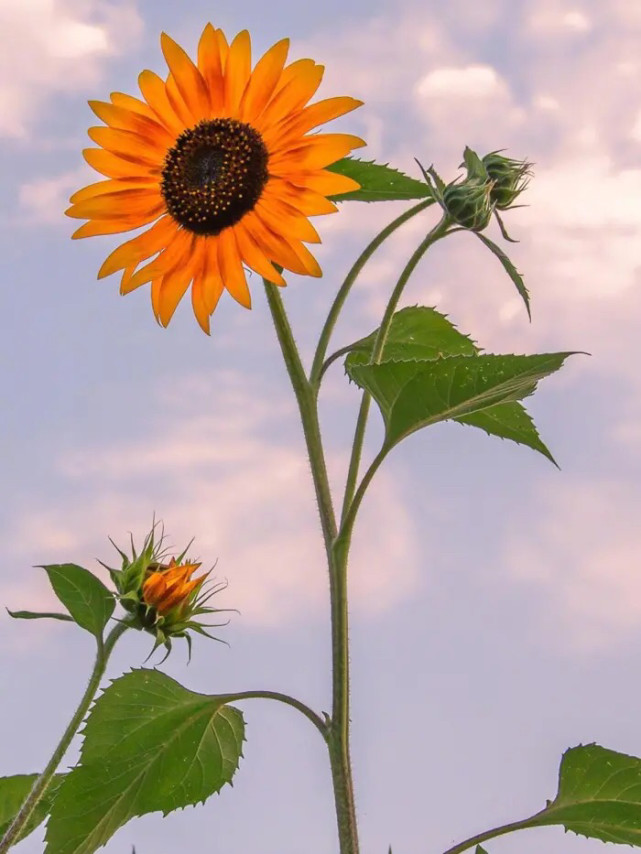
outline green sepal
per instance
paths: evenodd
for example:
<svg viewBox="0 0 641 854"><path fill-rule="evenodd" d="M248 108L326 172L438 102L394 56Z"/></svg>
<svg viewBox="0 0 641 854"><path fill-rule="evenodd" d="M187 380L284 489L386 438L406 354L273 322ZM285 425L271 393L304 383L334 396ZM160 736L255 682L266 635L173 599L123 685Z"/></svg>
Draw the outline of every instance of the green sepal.
<svg viewBox="0 0 641 854"><path fill-rule="evenodd" d="M362 201L366 202L423 199L432 196L431 188L424 182L417 180L386 164L379 164L372 161L363 161L356 158L345 158L327 167L331 171L351 178L361 185L360 189L338 195L328 197L336 202L349 201Z"/></svg>

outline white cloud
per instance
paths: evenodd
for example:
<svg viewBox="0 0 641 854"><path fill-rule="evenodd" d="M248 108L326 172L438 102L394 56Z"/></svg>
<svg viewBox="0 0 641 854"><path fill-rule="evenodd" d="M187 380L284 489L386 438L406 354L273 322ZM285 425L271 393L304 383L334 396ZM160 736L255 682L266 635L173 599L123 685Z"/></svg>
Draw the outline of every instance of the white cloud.
<svg viewBox="0 0 641 854"><path fill-rule="evenodd" d="M182 387L158 432L137 441L80 450L59 461L60 476L71 488L69 498L60 498L54 506L29 508L12 520L4 538L17 564L72 560L92 567L94 555L105 560L107 534L121 542L131 529L142 539L154 513L162 519L176 549L195 537L194 551L209 565L218 559L217 574L231 582L221 598L226 606L238 608L248 623L273 624L304 619L326 606L327 578L318 517L302 439L290 440L298 425L293 410L277 401L259 402L249 393L239 391L239 382L233 374L210 381L191 381L207 392L203 399L217 400L215 413L192 419L179 414L185 411L180 399L188 390L180 380L168 384ZM388 472L382 472L366 498L355 536L352 570L353 608L365 616L389 608L415 588L417 567L413 532L397 484ZM335 457L332 468L344 470L344 460ZM377 530L375 543L366 533ZM288 420L287 436L281 435Z"/></svg>
<svg viewBox="0 0 641 854"><path fill-rule="evenodd" d="M507 91L505 83L491 66L477 64L460 67L444 67L435 69L423 77L416 85L416 91L419 96L426 98L484 98L503 97Z"/></svg>
<svg viewBox="0 0 641 854"><path fill-rule="evenodd" d="M542 484L536 508L520 532L512 532L505 551L504 563L508 572L523 583L539 589L545 602L545 619L561 625L569 639L578 646L588 650L622 642L638 629L641 621L641 530L638 523L639 492L636 486L623 484L616 480L571 480L566 476L561 484L556 478L553 488L548 480Z"/></svg>
<svg viewBox="0 0 641 854"><path fill-rule="evenodd" d="M105 59L121 52L137 42L142 30L142 21L136 9L134 0L124 0L118 3L105 0L89 0L81 5L71 0L0 0L0 31L11 36L4 39L0 60L0 136L26 137L37 120L39 109L46 106L49 97L55 93L74 90L85 91L99 79Z"/></svg>
<svg viewBox="0 0 641 854"><path fill-rule="evenodd" d="M19 206L25 218L30 222L54 223L59 224L64 221L63 212L68 206L68 199L71 192L77 189L85 183L91 183L91 178L87 181L86 167L82 168L65 173L53 178L40 179L22 184L19 189Z"/></svg>

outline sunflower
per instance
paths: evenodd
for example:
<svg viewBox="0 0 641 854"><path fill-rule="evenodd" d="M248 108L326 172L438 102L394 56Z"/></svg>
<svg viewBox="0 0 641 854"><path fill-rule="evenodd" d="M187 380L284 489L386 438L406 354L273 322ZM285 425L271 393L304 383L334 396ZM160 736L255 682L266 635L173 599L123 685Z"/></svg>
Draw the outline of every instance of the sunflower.
<svg viewBox="0 0 641 854"><path fill-rule="evenodd" d="M326 168L365 143L355 135L309 131L360 106L362 102L350 97L334 97L308 105L320 84L324 68L308 58L286 64L289 42L286 38L270 48L252 69L249 32L241 31L229 45L222 31L208 24L199 39L197 64L164 32L160 44L170 72L165 80L147 69L138 76L142 99L114 91L109 102L89 101L92 111L107 125L89 128L88 135L99 147L84 150L86 162L107 178L84 188L72 195L68 216L89 220L73 233L74 238L118 233L151 226L114 249L99 269L98 279L122 270L120 292L126 294L149 282L155 319L165 327L190 285L193 312L205 333L223 290L248 309L252 304L245 273L245 266L276 285L286 285L279 268L299 274L321 276L321 268L305 244L321 241L308 217L337 211L329 197L358 189L358 183Z"/></svg>

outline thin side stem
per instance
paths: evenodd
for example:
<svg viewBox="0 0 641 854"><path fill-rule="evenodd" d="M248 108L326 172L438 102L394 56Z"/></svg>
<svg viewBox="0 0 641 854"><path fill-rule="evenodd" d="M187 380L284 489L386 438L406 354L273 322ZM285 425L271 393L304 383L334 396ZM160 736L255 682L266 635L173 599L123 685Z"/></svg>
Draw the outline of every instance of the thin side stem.
<svg viewBox="0 0 641 854"><path fill-rule="evenodd" d="M99 642L94 667L84 694L70 722L46 767L34 784L30 793L0 842L0 854L5 854L14 844L33 813L37 805L47 791L55 772L82 722L98 689L110 655L115 643L128 627L126 623L118 622L104 642Z"/></svg>
<svg viewBox="0 0 641 854"><path fill-rule="evenodd" d="M537 826L538 822L537 820L542 813L538 813L530 818L501 826L479 834L464 841L448 849L443 854L461 854L465 851L488 840L520 830Z"/></svg>
<svg viewBox="0 0 641 854"><path fill-rule="evenodd" d="M450 221L446 214L433 229L429 232L410 258L407 264L401 273L387 305L373 348L370 364L376 364L380 362L393 317L404 289L412 273L427 250L436 242L447 234ZM342 507L341 526L349 510L355 492L370 404L370 394L364 391L355 430Z"/></svg>
<svg viewBox="0 0 641 854"><path fill-rule="evenodd" d="M277 287L265 281L266 295L279 342L299 408L312 474L323 533L329 570L332 644L332 715L327 734L327 739L334 791L340 849L341 854L358 854L359 847L349 749L349 669L346 570L347 553L336 555L334 549L337 529L319 426L316 395L304 372L289 323Z"/></svg>
<svg viewBox="0 0 641 854"><path fill-rule="evenodd" d="M331 336L337 320L353 284L366 263L380 245L398 228L414 216L434 203L434 199L430 198L422 201L405 212L393 221L374 238L357 259L349 271L333 302L322 330L315 353L310 374L310 382L313 389L317 392L323 372L323 365Z"/></svg>
<svg viewBox="0 0 641 854"><path fill-rule="evenodd" d="M227 702L242 701L248 699L268 699L277 701L290 706L296 709L309 719L320 732L324 739L327 741L328 727L325 721L310 708L305 704L290 696L279 692L265 691L247 691L230 694L226 694L218 695L223 702Z"/></svg>

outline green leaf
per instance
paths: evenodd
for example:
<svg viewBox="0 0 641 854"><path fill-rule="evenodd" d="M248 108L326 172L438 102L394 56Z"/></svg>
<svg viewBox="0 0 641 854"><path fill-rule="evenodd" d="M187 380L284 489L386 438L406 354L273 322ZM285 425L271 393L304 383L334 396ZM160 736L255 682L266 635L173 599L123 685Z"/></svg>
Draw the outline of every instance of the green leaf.
<svg viewBox="0 0 641 854"><path fill-rule="evenodd" d="M558 466L546 445L541 441L538 432L530 415L521 403L514 401L509 401L454 419L458 422L482 429L489 435L493 435L525 445L539 452L549 459L553 464Z"/></svg>
<svg viewBox="0 0 641 854"><path fill-rule="evenodd" d="M138 669L116 679L95 703L86 725L80 765L72 770L61 789L47 826L47 854L89 854L106 843L116 830L133 817L156 811L167 812L203 801L231 780L239 762L244 735L244 721L241 713L215 696L193 693L159 671Z"/></svg>
<svg viewBox="0 0 641 854"><path fill-rule="evenodd" d="M29 620L34 619L43 619L47 618L65 621L74 621L70 615L61 613L51 612L12 611L7 608L6 610L13 619L25 619Z"/></svg>
<svg viewBox="0 0 641 854"><path fill-rule="evenodd" d="M488 854L488 853L481 845L477 845L476 849L475 850L475 854Z"/></svg>
<svg viewBox="0 0 641 854"><path fill-rule="evenodd" d="M0 778L0 839L4 835L26 799L39 775L34 773L27 775L17 775ZM27 836L45 819L51 808L60 785L66 775L56 774L52 780L47 790L37 805L23 830L16 840L18 842Z"/></svg>
<svg viewBox="0 0 641 854"><path fill-rule="evenodd" d="M74 564L62 564L60 565L47 565L42 567L47 571L51 585L59 599L67 608L73 619L77 624L97 637L101 637L104 628L115 608L115 599L106 586L88 570Z"/></svg>
<svg viewBox="0 0 641 854"><path fill-rule="evenodd" d="M361 185L360 189L350 192L329 197L335 201L347 201L351 200L368 202L398 200L412 200L432 197L432 191L426 183L410 177L386 164L378 164L374 162L362 161L356 158L345 158L338 161L327 168L331 171L350 177Z"/></svg>
<svg viewBox="0 0 641 854"><path fill-rule="evenodd" d="M464 355L468 356L476 355L479 351L472 339L457 330L447 317L433 308L416 306L402 309L394 314L382 353L382 360L437 359L446 356ZM348 372L356 365L369 363L378 331L377 329L368 336L354 343L346 360L346 368Z"/></svg>
<svg viewBox="0 0 641 854"><path fill-rule="evenodd" d="M558 793L554 801L530 820L530 826L561 824L568 830L580 835L605 841L641 847L641 759L615 752L593 744L569 749L563 756L560 768Z"/></svg>
<svg viewBox="0 0 641 854"><path fill-rule="evenodd" d="M529 294L522 277L505 252L496 244L484 235L479 232L475 232L476 236L490 249L500 262L516 287L525 304L529 319L531 319L531 314Z"/></svg>
<svg viewBox="0 0 641 854"><path fill-rule="evenodd" d="M388 361L372 365L364 364L348 367L348 374L358 385L372 395L380 407L386 427L386 444L389 448L416 430L444 420L459 418L504 402L518 400L533 393L539 380L559 369L571 352L531 355L500 355L456 356L430 361L424 360Z"/></svg>

